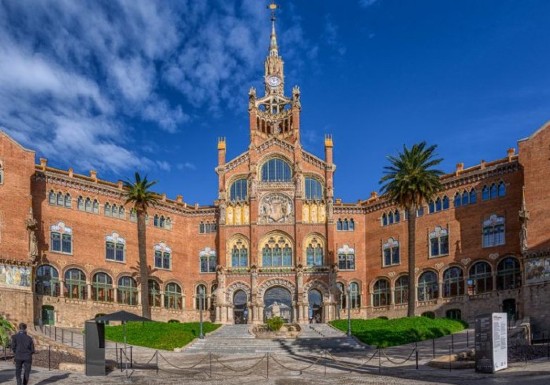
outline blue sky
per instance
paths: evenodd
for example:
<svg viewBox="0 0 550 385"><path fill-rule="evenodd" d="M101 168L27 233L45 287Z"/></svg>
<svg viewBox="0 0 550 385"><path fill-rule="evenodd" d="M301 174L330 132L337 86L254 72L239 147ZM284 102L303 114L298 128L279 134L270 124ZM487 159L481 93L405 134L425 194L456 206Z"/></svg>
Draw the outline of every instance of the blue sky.
<svg viewBox="0 0 550 385"><path fill-rule="evenodd" d="M173 198L180 193L188 203L211 204L217 195L216 156L217 137L227 137L229 159L247 150L248 140L247 90L252 86L262 90L263 61L267 53L270 24L266 0L90 1L47 1L0 0L0 129L49 160L49 165L86 174L96 168L101 178L114 181L131 177L136 169L158 182L157 190ZM350 203L367 197L378 188L387 154L396 154L403 146L424 140L438 145L439 155L445 159L442 168L449 173L459 161L468 166L506 156L506 148L517 147L517 140L528 136L550 118L550 42L550 1L465 0L449 1L348 0L344 1L281 0L277 24L280 52L285 61L287 95L296 83L302 90L302 135L304 148L322 157L324 134L332 133L335 145L335 195Z"/></svg>

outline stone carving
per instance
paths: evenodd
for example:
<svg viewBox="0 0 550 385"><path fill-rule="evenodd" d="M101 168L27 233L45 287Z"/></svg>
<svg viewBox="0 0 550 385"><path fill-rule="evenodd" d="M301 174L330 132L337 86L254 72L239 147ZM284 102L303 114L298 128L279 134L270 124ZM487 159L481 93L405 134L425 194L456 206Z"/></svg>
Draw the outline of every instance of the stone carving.
<svg viewBox="0 0 550 385"><path fill-rule="evenodd" d="M263 224L272 223L292 223L294 214L292 200L286 195L280 193L268 194L263 198L259 207L259 222Z"/></svg>
<svg viewBox="0 0 550 385"><path fill-rule="evenodd" d="M34 217L32 207L30 207L28 215L26 221L26 226L28 234L29 250L28 256L31 263L35 263L39 255L38 250L38 244L36 234L38 223Z"/></svg>
<svg viewBox="0 0 550 385"><path fill-rule="evenodd" d="M461 260L461 263L465 266L467 266L471 260L470 258L465 258Z"/></svg>
<svg viewBox="0 0 550 385"><path fill-rule="evenodd" d="M443 263L439 263L435 264L436 269L440 270L446 265Z"/></svg>
<svg viewBox="0 0 550 385"><path fill-rule="evenodd" d="M493 253L489 255L489 259L494 260L495 260L499 257L499 253Z"/></svg>
<svg viewBox="0 0 550 385"><path fill-rule="evenodd" d="M388 273L388 275L391 279L392 278L396 275L396 272L392 271Z"/></svg>

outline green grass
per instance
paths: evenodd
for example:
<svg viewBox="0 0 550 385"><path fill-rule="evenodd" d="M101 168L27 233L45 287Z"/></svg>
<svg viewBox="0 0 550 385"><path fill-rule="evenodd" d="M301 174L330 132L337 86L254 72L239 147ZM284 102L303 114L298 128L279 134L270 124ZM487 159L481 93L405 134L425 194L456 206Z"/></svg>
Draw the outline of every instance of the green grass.
<svg viewBox="0 0 550 385"><path fill-rule="evenodd" d="M425 317L416 317L406 318L394 319L371 319L367 320L355 319L351 319L351 324L352 334L361 341L369 345L380 347L384 347L395 346L440 337L461 331L467 326L465 322L443 318L432 319ZM329 323L335 327L345 332L347 331L347 320L336 320Z"/></svg>
<svg viewBox="0 0 550 385"><path fill-rule="evenodd" d="M172 350L186 345L199 336L199 323L174 323L152 322L130 322L126 324L127 334L127 341L129 344L157 349ZM106 326L105 331L107 340L119 342L123 342L123 325L116 326ZM203 332L206 333L216 330L220 325L207 322L203 322Z"/></svg>

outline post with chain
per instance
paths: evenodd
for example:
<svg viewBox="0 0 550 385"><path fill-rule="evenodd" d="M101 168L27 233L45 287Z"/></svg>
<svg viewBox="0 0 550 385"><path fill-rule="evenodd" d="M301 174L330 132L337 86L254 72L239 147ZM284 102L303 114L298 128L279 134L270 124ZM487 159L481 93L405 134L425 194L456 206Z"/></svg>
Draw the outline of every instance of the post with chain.
<svg viewBox="0 0 550 385"><path fill-rule="evenodd" d="M327 355L326 350L323 354L324 371L324 375L326 378L327 368Z"/></svg>
<svg viewBox="0 0 550 385"><path fill-rule="evenodd" d="M269 353L266 353L266 369L267 379L269 379Z"/></svg>
<svg viewBox="0 0 550 385"><path fill-rule="evenodd" d="M48 345L48 369L50 372L51 368L51 347L52 346Z"/></svg>
<svg viewBox="0 0 550 385"><path fill-rule="evenodd" d="M449 370L451 373L452 369L452 362L451 358L452 352L452 345L449 345Z"/></svg>
<svg viewBox="0 0 550 385"><path fill-rule="evenodd" d="M419 363L418 365L419 358L418 347L418 343L415 343L415 350L416 366L417 371L419 368Z"/></svg>
<svg viewBox="0 0 550 385"><path fill-rule="evenodd" d="M381 348L378 348L378 356L379 366L378 364L379 368L379 375L381 372Z"/></svg>
<svg viewBox="0 0 550 385"><path fill-rule="evenodd" d="M435 339L432 339L432 344L433 358L435 358Z"/></svg>
<svg viewBox="0 0 550 385"><path fill-rule="evenodd" d="M209 352L209 365L210 379L212 376L212 352Z"/></svg>
<svg viewBox="0 0 550 385"><path fill-rule="evenodd" d="M133 368L133 347L131 344L130 349L130 368Z"/></svg>
<svg viewBox="0 0 550 385"><path fill-rule="evenodd" d="M155 354L156 356L156 372L158 375L159 371L159 354L158 349Z"/></svg>
<svg viewBox="0 0 550 385"><path fill-rule="evenodd" d="M116 341L115 343L115 356L117 364L119 363L118 345Z"/></svg>
<svg viewBox="0 0 550 385"><path fill-rule="evenodd" d="M469 331L467 328L466 341L466 346L468 349L469 345Z"/></svg>

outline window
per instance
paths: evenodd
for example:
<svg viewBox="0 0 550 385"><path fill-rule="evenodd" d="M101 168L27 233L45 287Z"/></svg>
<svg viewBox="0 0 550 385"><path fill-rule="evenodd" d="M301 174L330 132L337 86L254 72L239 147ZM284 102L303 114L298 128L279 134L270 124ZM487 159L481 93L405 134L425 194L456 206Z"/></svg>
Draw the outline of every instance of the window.
<svg viewBox="0 0 550 385"><path fill-rule="evenodd" d="M182 289L178 284L174 283L169 283L165 286L164 297L164 307L168 309L180 310L183 308L182 293Z"/></svg>
<svg viewBox="0 0 550 385"><path fill-rule="evenodd" d="M339 309L339 310L347 308L346 307L346 290L343 283L339 282L336 283L337 287L340 292L338 295L339 299L338 303Z"/></svg>
<svg viewBox="0 0 550 385"><path fill-rule="evenodd" d="M50 205L56 205L56 194L52 189L49 193L49 196L48 201Z"/></svg>
<svg viewBox="0 0 550 385"><path fill-rule="evenodd" d="M64 197L62 193L60 192L58 192L57 195L57 204L58 206L62 206L63 208L64 204Z"/></svg>
<svg viewBox="0 0 550 385"><path fill-rule="evenodd" d="M501 181L498 185L498 196L501 197L505 196L506 194L506 188L505 183Z"/></svg>
<svg viewBox="0 0 550 385"><path fill-rule="evenodd" d="M90 198L86 198L85 201L85 211L88 212L92 212L93 208L92 207L92 202Z"/></svg>
<svg viewBox="0 0 550 385"><path fill-rule="evenodd" d="M92 209L94 214L99 214L99 203L98 201L94 199L93 204L93 209Z"/></svg>
<svg viewBox="0 0 550 385"><path fill-rule="evenodd" d="M424 207L422 206L418 208L417 211L417 217L422 217L424 214Z"/></svg>
<svg viewBox="0 0 550 385"><path fill-rule="evenodd" d="M519 263L517 259L512 257L505 257L497 266L497 290L502 290L513 289L517 288L521 286L521 276L520 267Z"/></svg>
<svg viewBox="0 0 550 385"><path fill-rule="evenodd" d="M385 212L382 216L382 226L387 226L388 224L388 218L386 213Z"/></svg>
<svg viewBox="0 0 550 385"><path fill-rule="evenodd" d="M247 180L243 178L244 179L239 179L235 181L231 184L230 191L230 200L233 201L244 201L248 198L247 192L248 182Z"/></svg>
<svg viewBox="0 0 550 385"><path fill-rule="evenodd" d="M449 254L449 247L448 230L443 228L439 226L436 226L435 230L429 234L430 244L430 256L435 257Z"/></svg>
<svg viewBox="0 0 550 385"><path fill-rule="evenodd" d="M462 269L456 267L452 267L444 271L443 280L443 297L452 297L459 296L464 294L464 280L463 273Z"/></svg>
<svg viewBox="0 0 550 385"><path fill-rule="evenodd" d="M389 238L387 242L383 244L383 266L387 266L396 265L400 263L399 248L399 242L393 238Z"/></svg>
<svg viewBox="0 0 550 385"><path fill-rule="evenodd" d="M395 287L395 304L403 304L408 303L409 287L409 280L407 275L403 276L401 276L396 280Z"/></svg>
<svg viewBox="0 0 550 385"><path fill-rule="evenodd" d="M59 276L58 272L55 268L50 265L42 265L36 269L35 286L36 294L41 295L45 295L57 297L60 295L60 287Z"/></svg>
<svg viewBox="0 0 550 385"><path fill-rule="evenodd" d="M71 195L68 193L67 193L64 198L64 204L65 208L71 208L72 206L72 202Z"/></svg>
<svg viewBox="0 0 550 385"><path fill-rule="evenodd" d="M211 272L216 272L216 262L217 264L216 255L216 251L208 247L207 246L204 250L200 251L199 255L200 259L200 272L206 273Z"/></svg>
<svg viewBox="0 0 550 385"><path fill-rule="evenodd" d="M217 224L208 222L205 223L201 221L199 225L199 232L200 234L213 233L217 232Z"/></svg>
<svg viewBox="0 0 550 385"><path fill-rule="evenodd" d="M438 197L435 201L431 200L428 205L430 214L433 213L449 209L450 202L448 197L444 195L443 199Z"/></svg>
<svg viewBox="0 0 550 385"><path fill-rule="evenodd" d="M452 319L455 320L461 320L461 310L459 309L450 309L446 311L446 318Z"/></svg>
<svg viewBox="0 0 550 385"><path fill-rule="evenodd" d="M323 198L323 189L321 184L318 180L311 177L306 177L305 180L305 195L307 200L322 200Z"/></svg>
<svg viewBox="0 0 550 385"><path fill-rule="evenodd" d="M196 287L196 289L195 306L197 310L205 310L206 308L206 286L202 284L201 284Z"/></svg>
<svg viewBox="0 0 550 385"><path fill-rule="evenodd" d="M107 202L106 204L105 202L104 209L104 215L107 216L112 216L111 205Z"/></svg>
<svg viewBox="0 0 550 385"><path fill-rule="evenodd" d="M271 236L264 245L262 252L262 267L288 267L292 266L292 249L289 240L281 236L277 237L275 236Z"/></svg>
<svg viewBox="0 0 550 385"><path fill-rule="evenodd" d="M504 197L506 194L506 187L504 182L500 181L497 185L497 183L493 183L489 186L485 185L482 190L482 199L485 200L494 199L498 197Z"/></svg>
<svg viewBox="0 0 550 385"><path fill-rule="evenodd" d="M482 247L492 247L506 244L505 243L505 222L504 217L498 216L493 214L487 219L483 223Z"/></svg>
<svg viewBox="0 0 550 385"><path fill-rule="evenodd" d="M308 267L316 267L323 266L324 262L323 260L324 248L322 243L315 237L311 239L311 241L307 243L306 252L306 262Z"/></svg>
<svg viewBox="0 0 550 385"><path fill-rule="evenodd" d="M160 227L159 221L159 217L158 214L155 214L154 217L154 227Z"/></svg>
<svg viewBox="0 0 550 385"><path fill-rule="evenodd" d="M493 283L491 267L487 262L482 261L476 263L470 268L469 275L469 284L473 285L473 290L474 294L479 294L491 291L493 288Z"/></svg>
<svg viewBox="0 0 550 385"><path fill-rule="evenodd" d="M246 243L242 239L238 239L233 246L231 250L231 266L234 268L244 268L248 266L248 249Z"/></svg>
<svg viewBox="0 0 550 385"><path fill-rule="evenodd" d="M130 221L135 222L137 222L137 212L133 207L130 211Z"/></svg>
<svg viewBox="0 0 550 385"><path fill-rule="evenodd" d="M78 210L84 211L85 209L84 200L82 196L79 196L77 199L77 206Z"/></svg>
<svg viewBox="0 0 550 385"><path fill-rule="evenodd" d="M130 305L137 305L137 285L135 280L131 277L128 276L124 276L118 279L117 297L118 303Z"/></svg>
<svg viewBox="0 0 550 385"><path fill-rule="evenodd" d="M423 273L419 278L418 287L418 301L426 301L438 298L438 283L437 276L433 271L428 271Z"/></svg>
<svg viewBox="0 0 550 385"><path fill-rule="evenodd" d="M283 160L278 158L274 158L267 161L262 167L261 171L261 175L262 181L267 182L290 182L292 175L290 166Z"/></svg>
<svg viewBox="0 0 550 385"><path fill-rule="evenodd" d="M444 196L442 200L442 209L445 210L449 209L450 205L450 202L448 197L446 196Z"/></svg>
<svg viewBox="0 0 550 385"><path fill-rule="evenodd" d="M482 189L482 200L489 200L490 198L490 194L489 187L485 186Z"/></svg>
<svg viewBox="0 0 550 385"><path fill-rule="evenodd" d="M454 206L456 207L460 207L462 205L462 201L461 194L457 192L455 193L454 202Z"/></svg>
<svg viewBox="0 0 550 385"><path fill-rule="evenodd" d="M125 239L121 237L117 233L113 233L110 235L106 236L105 240L106 248L106 260L121 262L125 262Z"/></svg>
<svg viewBox="0 0 550 385"><path fill-rule="evenodd" d="M118 217L121 219L125 219L125 210L123 206L120 206L118 210Z"/></svg>
<svg viewBox="0 0 550 385"><path fill-rule="evenodd" d="M114 299L113 294L113 282L110 276L105 273L101 272L97 273L93 276L92 291L92 298L94 301L109 302L113 302Z"/></svg>
<svg viewBox="0 0 550 385"><path fill-rule="evenodd" d="M386 306L390 304L390 285L388 279L380 279L375 282L373 289L373 306L375 307Z"/></svg>
<svg viewBox="0 0 550 385"><path fill-rule="evenodd" d="M171 256L172 252L171 248L166 245L165 243L161 242L161 243L154 245L154 264L155 268L166 269L171 269Z"/></svg>
<svg viewBox="0 0 550 385"><path fill-rule="evenodd" d="M72 254L72 229L66 226L62 221L50 227L50 250L56 252L67 254Z"/></svg>
<svg viewBox="0 0 550 385"><path fill-rule="evenodd" d="M72 299L78 299L83 300L87 298L86 286L86 276L81 270L77 269L69 269L65 274L65 297Z"/></svg>
<svg viewBox="0 0 550 385"><path fill-rule="evenodd" d="M342 245L344 246L338 249L338 268L341 270L355 270L355 250L347 245Z"/></svg>
<svg viewBox="0 0 550 385"><path fill-rule="evenodd" d="M4 169L3 164L0 160L0 184L1 186L4 182Z"/></svg>
<svg viewBox="0 0 550 385"><path fill-rule="evenodd" d="M359 308L360 308L361 304L361 300L360 302L361 297L358 283L354 282L351 282L349 288L350 288L349 299L350 303L350 307L354 309Z"/></svg>
<svg viewBox="0 0 550 385"><path fill-rule="evenodd" d="M154 280L150 279L151 280L148 280L149 301L149 305L152 307L161 307L161 297L160 286L158 282Z"/></svg>
<svg viewBox="0 0 550 385"><path fill-rule="evenodd" d="M471 204L475 204L477 201L477 194L475 190L475 189L472 188L469 193L469 203Z"/></svg>

